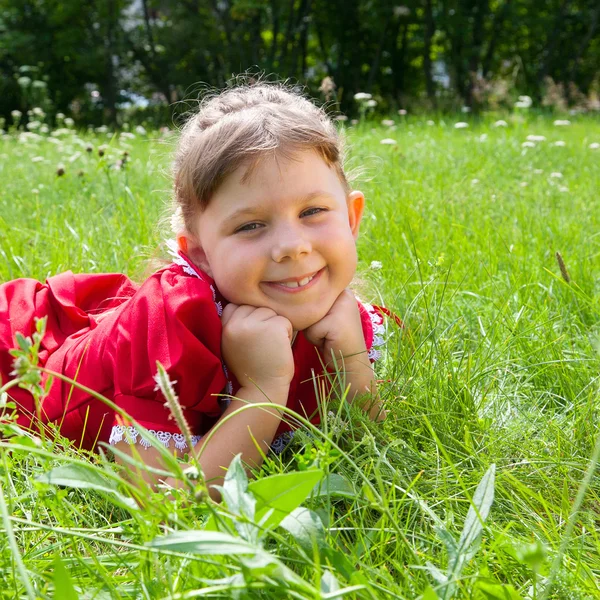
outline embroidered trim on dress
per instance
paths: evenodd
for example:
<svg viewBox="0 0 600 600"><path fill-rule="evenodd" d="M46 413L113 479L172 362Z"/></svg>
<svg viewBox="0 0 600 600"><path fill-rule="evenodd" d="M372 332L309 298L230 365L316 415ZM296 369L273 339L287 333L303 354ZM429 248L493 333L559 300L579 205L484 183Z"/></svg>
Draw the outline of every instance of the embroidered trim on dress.
<svg viewBox="0 0 600 600"><path fill-rule="evenodd" d="M173 240L166 240L165 243L168 249L168 253L173 259L173 263L178 265L182 267L184 272L189 275L193 276L197 278L202 279L201 277L191 266L179 253L177 243ZM214 291L213 293L213 299L214 297Z"/></svg>
<svg viewBox="0 0 600 600"><path fill-rule="evenodd" d="M385 322L382 315L378 313L372 305L367 303L363 303L364 308L366 309L372 325L374 337L373 338L372 346L368 353L368 358L373 361L378 360L382 355L381 351L375 348L385 344L385 340L383 336L386 332Z"/></svg>
<svg viewBox="0 0 600 600"><path fill-rule="evenodd" d="M134 426L114 425L112 428L109 440L109 445L114 445L120 442L124 439L131 443L138 444L147 449L152 445L149 441L141 437L138 430ZM174 433L162 431L149 430L149 433L162 443L167 449L170 448L172 439L175 449L183 451L188 448L184 435L180 433ZM191 435L191 441L195 446L203 436Z"/></svg>
<svg viewBox="0 0 600 600"><path fill-rule="evenodd" d="M288 431L283 433L274 440L271 445L271 449L275 454L279 454L283 452L283 451L288 445L291 441L294 435L294 431Z"/></svg>

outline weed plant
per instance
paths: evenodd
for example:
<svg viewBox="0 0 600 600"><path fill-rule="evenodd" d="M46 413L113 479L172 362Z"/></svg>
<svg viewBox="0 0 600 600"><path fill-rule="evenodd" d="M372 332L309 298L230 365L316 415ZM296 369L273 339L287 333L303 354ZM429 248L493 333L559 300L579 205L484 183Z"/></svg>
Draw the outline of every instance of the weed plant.
<svg viewBox="0 0 600 600"><path fill-rule="evenodd" d="M523 115L498 128L484 119L456 129L453 122L402 119L389 129L368 122L346 130L353 153L348 166L363 168L359 187L367 193L368 209L359 238L360 271L356 290L363 300L385 305L404 321L404 329L388 325L386 351L377 366L389 418L376 426L338 397L325 399L323 425L318 429L305 424L281 456L271 455L250 483L238 459L229 468L221 506L208 501L201 474L171 459L169 469L184 482L184 489L151 491L125 482L104 448L95 456L76 450L64 439L22 432L11 421L11 405L6 394L0 398L0 595L7 598L374 598L577 599L600 597L600 486L598 481L600 377L600 126L591 117L575 116L569 126L557 126L542 116ZM65 129L47 136L10 132L0 138L0 281L23 277L43 278L67 269L77 272L119 271L142 279L150 258L158 256L165 229L155 225L164 214L169 194L168 174L172 137L83 134ZM36 339L22 341L17 357L22 380L40 395L36 366ZM164 373L159 383L167 395L173 395ZM130 471L143 468L134 457Z"/></svg>

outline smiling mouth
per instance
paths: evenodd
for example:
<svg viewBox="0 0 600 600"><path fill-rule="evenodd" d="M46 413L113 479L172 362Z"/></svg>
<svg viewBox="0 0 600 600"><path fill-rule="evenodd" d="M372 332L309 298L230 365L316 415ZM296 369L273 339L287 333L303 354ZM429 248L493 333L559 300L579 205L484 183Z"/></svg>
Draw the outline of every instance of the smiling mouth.
<svg viewBox="0 0 600 600"><path fill-rule="evenodd" d="M280 287L291 290L294 290L306 287L313 281L322 273L323 269L319 270L311 275L306 276L300 279L292 279L280 281L270 281L266 282L269 286Z"/></svg>

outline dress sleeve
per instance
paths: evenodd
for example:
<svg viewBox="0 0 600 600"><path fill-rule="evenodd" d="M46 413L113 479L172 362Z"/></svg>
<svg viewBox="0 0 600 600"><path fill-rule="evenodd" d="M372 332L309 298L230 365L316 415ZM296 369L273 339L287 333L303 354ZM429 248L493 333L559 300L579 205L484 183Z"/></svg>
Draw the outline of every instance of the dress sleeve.
<svg viewBox="0 0 600 600"><path fill-rule="evenodd" d="M116 341L114 348L115 403L151 432L169 448L171 439L181 446L183 438L155 382L157 360L164 366L174 386L187 421L194 435L203 435L222 414L219 395L226 391L227 381L220 356L221 324L210 281L187 276L170 268L156 274L146 281L121 315L116 326ZM109 443L115 443L123 439L128 425L115 419ZM134 431L130 427L129 432L136 442Z"/></svg>
<svg viewBox="0 0 600 600"><path fill-rule="evenodd" d="M385 316L390 316L391 314L387 309L358 301L362 326L369 358L372 363L378 360L381 356L381 351L379 348L385 344L386 329ZM393 316L396 322L401 326L401 322L397 317Z"/></svg>

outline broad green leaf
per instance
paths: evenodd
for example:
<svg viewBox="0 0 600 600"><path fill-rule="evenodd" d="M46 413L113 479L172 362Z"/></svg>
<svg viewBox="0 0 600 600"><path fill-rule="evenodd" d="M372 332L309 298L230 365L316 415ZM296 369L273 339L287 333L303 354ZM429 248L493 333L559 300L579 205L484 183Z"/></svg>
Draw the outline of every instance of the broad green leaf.
<svg viewBox="0 0 600 600"><path fill-rule="evenodd" d="M138 510L138 506L133 499L123 496L118 490L115 484L102 475L97 469L80 464L70 464L58 467L37 477L36 481L52 485L81 489L90 489L107 494L115 503L120 505L129 509Z"/></svg>
<svg viewBox="0 0 600 600"><path fill-rule="evenodd" d="M215 531L195 530L187 531L176 532L167 536L157 537L146 545L150 547L165 550L183 552L188 552L201 555L254 554L261 552L260 548L249 543L238 537L225 533Z"/></svg>
<svg viewBox="0 0 600 600"><path fill-rule="evenodd" d="M453 561L457 557L458 551L456 540L453 536L445 527L440 526L434 528L439 538L444 544L449 557L449 561Z"/></svg>
<svg viewBox="0 0 600 600"><path fill-rule="evenodd" d="M448 582L448 577L443 573L434 565L431 562L427 561L425 566L427 570L431 576L438 585L446 585Z"/></svg>
<svg viewBox="0 0 600 600"><path fill-rule="evenodd" d="M278 526L280 522L306 499L318 481L324 475L320 469L310 469L302 472L295 472L272 475L259 480L251 481L248 485L248 491L256 498L255 517L255 522L260 523L270 510L271 514L262 524L262 528L272 528ZM219 531L215 518L211 515L204 526L204 531Z"/></svg>
<svg viewBox="0 0 600 600"><path fill-rule="evenodd" d="M477 488L473 497L473 502L468 511L459 541L459 552L463 553L472 544L483 529L483 525L489 514L494 498L495 466L493 463L484 475Z"/></svg>
<svg viewBox="0 0 600 600"><path fill-rule="evenodd" d="M439 596L437 594L431 586L428 586L423 592L419 598L419 600L439 600Z"/></svg>
<svg viewBox="0 0 600 600"><path fill-rule="evenodd" d="M274 510L271 515L262 526L270 528L277 526L282 520L305 501L317 483L323 476L323 471L319 469L310 469L305 471L279 474L270 476L250 483L247 489L256 497L256 522L260 521L270 509Z"/></svg>
<svg viewBox="0 0 600 600"><path fill-rule="evenodd" d="M231 462L225 476L223 486L220 488L222 492L223 498L229 510L234 513L245 517L251 521L254 521L256 501L252 495L247 493L248 485L248 478L241 460L241 454L237 454Z"/></svg>
<svg viewBox="0 0 600 600"><path fill-rule="evenodd" d="M343 476L337 473L330 473L320 482L316 485L311 497L315 498L325 496L335 496L346 497L354 499L356 496L356 491L351 483Z"/></svg>
<svg viewBox="0 0 600 600"><path fill-rule="evenodd" d="M56 556L53 565L54 597L63 600L78 600L79 597L74 587L69 574L59 556Z"/></svg>
<svg viewBox="0 0 600 600"><path fill-rule="evenodd" d="M339 583L333 574L329 570L325 570L322 575L320 583L321 593L326 594L333 592L339 591L340 589Z"/></svg>
<svg viewBox="0 0 600 600"><path fill-rule="evenodd" d="M315 542L319 548L325 547L325 530L320 518L315 512L303 507L299 507L294 510L282 520L279 526L284 529L294 537L296 542L305 550L311 553Z"/></svg>
<svg viewBox="0 0 600 600"><path fill-rule="evenodd" d="M522 600L522 596L518 592L512 585L482 582L478 582L475 587L475 590L481 593L485 599L494 600Z"/></svg>

